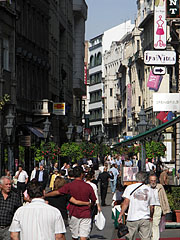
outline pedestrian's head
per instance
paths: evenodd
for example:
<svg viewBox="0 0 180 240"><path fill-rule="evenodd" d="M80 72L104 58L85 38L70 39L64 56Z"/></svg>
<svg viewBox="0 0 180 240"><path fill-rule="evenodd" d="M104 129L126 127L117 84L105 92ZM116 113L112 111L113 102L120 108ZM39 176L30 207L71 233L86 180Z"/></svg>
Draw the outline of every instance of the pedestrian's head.
<svg viewBox="0 0 180 240"><path fill-rule="evenodd" d="M60 175L64 177L66 175L66 171L64 170L60 170Z"/></svg>
<svg viewBox="0 0 180 240"><path fill-rule="evenodd" d="M44 194L43 189L43 187L39 182L35 181L31 181L30 183L29 181L27 188L27 192L30 198L30 199L37 198L42 198Z"/></svg>
<svg viewBox="0 0 180 240"><path fill-rule="evenodd" d="M36 163L35 167L37 171L39 168L39 163Z"/></svg>
<svg viewBox="0 0 180 240"><path fill-rule="evenodd" d="M73 169L73 173L75 178L82 177L84 173L83 168L79 166L78 166L74 168Z"/></svg>
<svg viewBox="0 0 180 240"><path fill-rule="evenodd" d="M73 170L72 169L68 171L68 176L69 178L73 178L74 177Z"/></svg>
<svg viewBox="0 0 180 240"><path fill-rule="evenodd" d="M136 180L139 182L145 183L147 178L147 173L142 171L139 171L136 175Z"/></svg>
<svg viewBox="0 0 180 240"><path fill-rule="evenodd" d="M39 168L41 172L43 169L43 165L41 164Z"/></svg>
<svg viewBox="0 0 180 240"><path fill-rule="evenodd" d="M85 177L86 179L86 181L91 181L93 179L94 175L92 172L88 172Z"/></svg>
<svg viewBox="0 0 180 240"><path fill-rule="evenodd" d="M58 162L55 162L54 167L57 168L58 168Z"/></svg>
<svg viewBox="0 0 180 240"><path fill-rule="evenodd" d="M54 173L56 176L59 172L59 170L55 168L53 172L54 172Z"/></svg>
<svg viewBox="0 0 180 240"><path fill-rule="evenodd" d="M149 179L149 183L152 188L155 188L157 184L157 178L155 174L150 174Z"/></svg>
<svg viewBox="0 0 180 240"><path fill-rule="evenodd" d="M1 192L8 194L11 190L11 181L10 177L6 176L2 176L0 179L0 186Z"/></svg>
<svg viewBox="0 0 180 240"><path fill-rule="evenodd" d="M108 168L106 167L104 167L103 171L106 172L107 172Z"/></svg>
<svg viewBox="0 0 180 240"><path fill-rule="evenodd" d="M23 167L24 166L20 165L18 167L19 171L22 171Z"/></svg>
<svg viewBox="0 0 180 240"><path fill-rule="evenodd" d="M58 190L59 189L67 183L65 179L61 177L57 176L54 183L54 190Z"/></svg>

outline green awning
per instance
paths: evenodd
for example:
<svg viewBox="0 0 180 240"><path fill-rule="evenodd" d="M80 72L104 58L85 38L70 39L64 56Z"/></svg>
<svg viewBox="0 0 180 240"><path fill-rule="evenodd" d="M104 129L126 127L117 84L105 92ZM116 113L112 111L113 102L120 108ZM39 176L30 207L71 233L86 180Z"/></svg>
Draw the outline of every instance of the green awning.
<svg viewBox="0 0 180 240"><path fill-rule="evenodd" d="M144 140L149 137L151 137L162 132L169 127L179 122L180 122L180 116L179 116L175 118L171 120L170 120L167 122L151 129L145 132L135 136L129 139L123 141L119 143L113 144L112 147L115 148L119 146L128 145L129 145L137 141Z"/></svg>

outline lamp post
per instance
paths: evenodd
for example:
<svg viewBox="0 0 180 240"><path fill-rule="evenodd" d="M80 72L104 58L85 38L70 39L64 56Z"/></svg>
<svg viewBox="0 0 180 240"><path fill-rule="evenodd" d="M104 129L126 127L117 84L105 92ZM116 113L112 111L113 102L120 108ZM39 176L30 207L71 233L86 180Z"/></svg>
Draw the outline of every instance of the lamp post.
<svg viewBox="0 0 180 240"><path fill-rule="evenodd" d="M139 133L140 134L146 131L148 123L147 124L146 118L146 114L144 110L144 107L142 107L141 110L138 115L139 117L140 122L137 124ZM145 141L143 140L140 141L141 147L141 167L142 171L145 171L145 162L146 158L145 145Z"/></svg>
<svg viewBox="0 0 180 240"><path fill-rule="evenodd" d="M15 117L10 111L9 113L6 117L7 123L4 127L5 127L6 133L8 140L8 168L11 174L13 173L13 166L14 168L13 164L14 166L13 159L13 153L11 145L11 140L12 132L14 125L13 127L13 122Z"/></svg>
<svg viewBox="0 0 180 240"><path fill-rule="evenodd" d="M68 126L68 132L67 130L66 134L68 141L70 141L72 136L74 126L73 126L71 122Z"/></svg>
<svg viewBox="0 0 180 240"><path fill-rule="evenodd" d="M45 142L46 144L48 140L48 136L50 131L50 127L51 123L47 117L45 122L43 122L44 126L43 132L44 134ZM47 163L46 161L47 168L49 171L49 167L48 156L47 159Z"/></svg>
<svg viewBox="0 0 180 240"><path fill-rule="evenodd" d="M85 141L87 142L89 138L89 134L88 131L85 131L84 136Z"/></svg>

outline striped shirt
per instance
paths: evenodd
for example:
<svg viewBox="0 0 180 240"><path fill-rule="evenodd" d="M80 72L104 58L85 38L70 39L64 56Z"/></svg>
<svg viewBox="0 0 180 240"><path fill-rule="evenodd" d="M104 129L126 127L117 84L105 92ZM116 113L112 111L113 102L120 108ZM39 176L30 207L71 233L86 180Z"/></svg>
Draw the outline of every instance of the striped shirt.
<svg viewBox="0 0 180 240"><path fill-rule="evenodd" d="M66 232L65 226L63 221L62 216L59 210L47 204L46 204L44 200L40 198L34 198L31 203L21 207L16 211L11 225L9 231L12 232L20 232L20 239L23 240L54 240L55 238L55 234L64 233Z"/></svg>

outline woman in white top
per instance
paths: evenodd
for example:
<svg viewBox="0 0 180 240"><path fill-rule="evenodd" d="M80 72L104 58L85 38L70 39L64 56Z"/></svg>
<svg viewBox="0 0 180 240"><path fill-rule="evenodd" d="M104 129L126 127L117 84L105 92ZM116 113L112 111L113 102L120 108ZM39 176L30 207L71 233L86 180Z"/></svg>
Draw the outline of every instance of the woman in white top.
<svg viewBox="0 0 180 240"><path fill-rule="evenodd" d="M96 213L101 211L101 208L99 203L98 190L96 184L95 184L91 182L94 178L94 172L88 172L85 177L86 179L86 183L87 183L91 185L93 189L97 200L96 199L96 204L97 205L93 206L93 208L91 212L91 220L92 218L91 225L91 231L93 227L93 223L95 215L96 215L98 214Z"/></svg>

